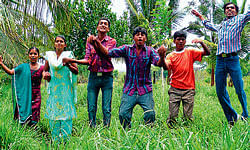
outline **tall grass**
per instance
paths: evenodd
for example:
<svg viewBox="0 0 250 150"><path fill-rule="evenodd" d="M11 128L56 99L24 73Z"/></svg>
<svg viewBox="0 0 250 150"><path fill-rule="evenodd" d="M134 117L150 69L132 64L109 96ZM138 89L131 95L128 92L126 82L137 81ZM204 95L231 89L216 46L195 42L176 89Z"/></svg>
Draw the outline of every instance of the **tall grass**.
<svg viewBox="0 0 250 150"><path fill-rule="evenodd" d="M36 129L24 126L22 128L17 122L13 120L13 115L11 95L11 89L10 85L1 85L0 90L0 149L226 149L249 149L249 128L248 123L239 120L234 127L229 128L225 117L216 95L215 87L210 87L209 84L204 82L204 76L201 80L198 76L196 83L196 90L194 110L193 112L194 120L192 123L183 123L181 118L182 114L182 107L181 105L177 127L176 129L169 129L166 124L166 120L168 116L168 92L169 85L166 85L164 95L162 95L161 81L153 86L153 93L155 102L156 120L153 127L144 125L143 120L143 110L137 105L133 111L132 126L130 130L123 130L118 119L118 114L122 92L123 83L122 78L115 79L112 102L112 118L110 128L103 128L102 120L101 101L101 95L99 95L97 118L97 126L95 129L89 128L88 123L87 100L87 83L78 85L78 101L76 105L77 111L77 119L73 119L73 131L71 139L66 143L58 145L51 143L51 136L49 128L48 120L44 118L46 100L47 98L47 92L43 83L42 90L42 98L41 119L36 128ZM228 87L232 105L238 113L242 112L241 106L238 100L237 96L233 87ZM249 85L250 77L244 78L245 86L245 91L248 98L250 89Z"/></svg>

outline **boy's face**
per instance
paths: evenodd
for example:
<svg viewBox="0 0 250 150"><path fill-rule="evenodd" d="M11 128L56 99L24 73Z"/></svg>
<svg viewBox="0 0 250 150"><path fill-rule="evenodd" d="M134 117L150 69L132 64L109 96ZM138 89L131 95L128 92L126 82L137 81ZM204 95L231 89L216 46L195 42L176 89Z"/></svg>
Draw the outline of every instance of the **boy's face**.
<svg viewBox="0 0 250 150"><path fill-rule="evenodd" d="M180 51L184 49L186 41L186 38L184 37L177 37L174 41L174 42L176 45L176 51Z"/></svg>
<svg viewBox="0 0 250 150"><path fill-rule="evenodd" d="M97 27L97 31L100 32L105 32L105 33L109 32L109 25L107 20L100 20Z"/></svg>
<svg viewBox="0 0 250 150"><path fill-rule="evenodd" d="M134 35L134 38L133 38L135 42L136 45L139 46L143 46L145 42L147 39L146 35L144 33L138 32Z"/></svg>
<svg viewBox="0 0 250 150"><path fill-rule="evenodd" d="M227 17L232 17L237 15L237 13L236 8L234 4L230 4L225 7L225 11L224 12Z"/></svg>

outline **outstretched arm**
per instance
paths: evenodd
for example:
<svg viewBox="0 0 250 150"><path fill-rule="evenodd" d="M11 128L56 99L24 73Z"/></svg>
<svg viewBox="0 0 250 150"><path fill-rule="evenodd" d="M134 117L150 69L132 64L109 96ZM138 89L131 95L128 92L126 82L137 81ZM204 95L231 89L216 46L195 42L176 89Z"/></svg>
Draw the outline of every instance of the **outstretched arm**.
<svg viewBox="0 0 250 150"><path fill-rule="evenodd" d="M198 39L194 39L193 41L192 39L192 43L200 43L204 50L202 56L206 56L210 55L210 51L208 47L206 46L202 40Z"/></svg>
<svg viewBox="0 0 250 150"><path fill-rule="evenodd" d="M5 72L10 75L13 75L14 73L14 69L10 70L12 69L10 69L3 63L2 56L0 56L0 64Z"/></svg>
<svg viewBox="0 0 250 150"><path fill-rule="evenodd" d="M70 58L63 58L62 62L63 60L63 65L66 65L67 63L70 64L74 63L86 65L90 65L89 64L88 60L84 59L78 60Z"/></svg>
<svg viewBox="0 0 250 150"><path fill-rule="evenodd" d="M204 18L200 13L193 9L191 12L192 12L192 15L193 13L196 17L200 17L199 18L202 22L202 23L205 27L206 28L212 31L218 32L217 31L219 30L217 30L219 26L213 24L204 19Z"/></svg>

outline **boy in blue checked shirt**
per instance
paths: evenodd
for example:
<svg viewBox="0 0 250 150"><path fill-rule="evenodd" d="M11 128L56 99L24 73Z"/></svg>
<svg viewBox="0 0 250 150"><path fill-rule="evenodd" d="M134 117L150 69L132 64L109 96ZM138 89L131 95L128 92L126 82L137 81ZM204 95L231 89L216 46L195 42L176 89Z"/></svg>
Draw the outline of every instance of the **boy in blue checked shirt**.
<svg viewBox="0 0 250 150"><path fill-rule="evenodd" d="M133 109L137 103L143 108L144 112L144 118L145 124L150 124L155 121L154 100L153 101L152 85L150 69L152 64L156 66L161 66L163 61L165 61L164 57L167 49L162 46L158 50L161 55L159 56L155 50L151 47L145 45L147 38L147 31L141 27L134 28L133 37L135 44L131 45L125 45L109 50L103 46L101 44L99 40L93 36L88 37L88 41L97 48L95 49L106 56L113 57L121 57L125 58L126 64L126 77L123 90L123 94L119 111L119 116L120 122L124 128L131 127L131 121Z"/></svg>

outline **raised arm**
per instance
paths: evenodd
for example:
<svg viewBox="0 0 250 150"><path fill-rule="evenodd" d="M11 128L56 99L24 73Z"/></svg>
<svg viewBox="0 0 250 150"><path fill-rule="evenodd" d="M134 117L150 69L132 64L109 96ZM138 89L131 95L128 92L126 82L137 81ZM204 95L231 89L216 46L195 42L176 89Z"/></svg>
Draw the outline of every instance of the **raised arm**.
<svg viewBox="0 0 250 150"><path fill-rule="evenodd" d="M206 46L202 40L198 39L194 39L193 41L192 39L192 43L200 43L203 48L204 51L203 52L202 56L206 56L210 55L210 51L208 47Z"/></svg>
<svg viewBox="0 0 250 150"><path fill-rule="evenodd" d="M211 23L204 19L204 18L200 13L193 9L191 12L192 14L199 18L202 22L202 23L205 27L206 28L212 31L213 31L217 32L218 30L217 31L218 26Z"/></svg>
<svg viewBox="0 0 250 150"><path fill-rule="evenodd" d="M13 75L14 73L14 69L10 70L12 69L10 69L3 63L2 56L0 56L0 64L5 72L10 75Z"/></svg>
<svg viewBox="0 0 250 150"><path fill-rule="evenodd" d="M94 48L98 54L105 55L103 56L108 56L108 48L107 48L101 44L101 41L96 37L92 35L88 37L87 42L94 46Z"/></svg>

